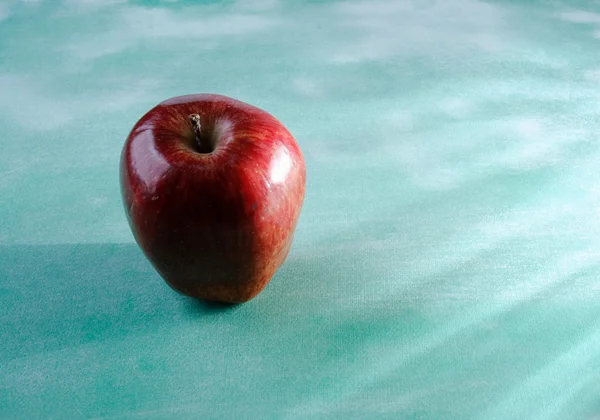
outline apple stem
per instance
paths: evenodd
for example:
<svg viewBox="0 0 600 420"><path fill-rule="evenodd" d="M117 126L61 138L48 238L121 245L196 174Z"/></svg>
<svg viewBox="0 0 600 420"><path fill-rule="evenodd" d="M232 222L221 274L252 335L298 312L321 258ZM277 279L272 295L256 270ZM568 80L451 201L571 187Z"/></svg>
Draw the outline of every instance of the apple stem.
<svg viewBox="0 0 600 420"><path fill-rule="evenodd" d="M188 118L192 126L199 152L204 153L205 151L208 152L209 146L202 141L201 128L201 123L200 125L201 117L197 114L191 114Z"/></svg>

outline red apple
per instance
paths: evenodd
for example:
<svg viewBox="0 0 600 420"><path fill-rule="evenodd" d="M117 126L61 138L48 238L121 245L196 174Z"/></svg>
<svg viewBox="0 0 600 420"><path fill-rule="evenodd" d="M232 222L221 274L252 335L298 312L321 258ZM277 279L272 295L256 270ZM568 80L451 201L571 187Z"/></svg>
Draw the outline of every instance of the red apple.
<svg viewBox="0 0 600 420"><path fill-rule="evenodd" d="M304 197L306 173L302 153L289 131L269 113L248 104L221 95L199 94L172 98L156 106L138 121L127 138L121 157L121 189L128 221L137 242L157 271L172 288L184 294L204 300L226 302L244 302L254 297L265 287L288 254Z"/></svg>

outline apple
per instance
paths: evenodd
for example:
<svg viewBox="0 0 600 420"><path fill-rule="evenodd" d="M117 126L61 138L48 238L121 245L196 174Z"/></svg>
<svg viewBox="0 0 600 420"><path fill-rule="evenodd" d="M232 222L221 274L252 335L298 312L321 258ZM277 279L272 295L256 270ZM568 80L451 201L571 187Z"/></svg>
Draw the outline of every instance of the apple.
<svg viewBox="0 0 600 420"><path fill-rule="evenodd" d="M268 283L288 255L304 198L306 175L305 163L300 149L290 132L274 117L261 109L228 97L212 94L198 94L171 98L161 103L144 115L134 126L123 147L120 168L121 189L126 215L136 242L162 278L176 291L202 300L232 303L245 302L257 295Z"/></svg>

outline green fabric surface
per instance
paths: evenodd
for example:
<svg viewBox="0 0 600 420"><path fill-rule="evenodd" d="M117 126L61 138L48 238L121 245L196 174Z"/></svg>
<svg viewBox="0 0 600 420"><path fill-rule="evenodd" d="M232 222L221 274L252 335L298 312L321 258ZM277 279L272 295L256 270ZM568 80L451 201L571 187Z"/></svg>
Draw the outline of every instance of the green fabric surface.
<svg viewBox="0 0 600 420"><path fill-rule="evenodd" d="M375 0L286 2L275 0L242 1L4 0L0 5L0 418L207 419L600 419L600 1ZM256 105L274 114L294 134L305 155L308 175L306 200L289 257L263 293L248 303L230 307L208 305L173 293L150 266L133 240L122 209L118 173L119 155L127 134L139 117L159 102L172 96L204 92L220 93Z"/></svg>

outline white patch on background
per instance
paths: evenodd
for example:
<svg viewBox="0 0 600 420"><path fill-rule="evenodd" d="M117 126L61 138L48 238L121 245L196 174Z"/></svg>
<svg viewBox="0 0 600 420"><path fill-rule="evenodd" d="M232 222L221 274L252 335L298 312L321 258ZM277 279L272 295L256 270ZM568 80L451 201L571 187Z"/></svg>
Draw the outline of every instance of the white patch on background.
<svg viewBox="0 0 600 420"><path fill-rule="evenodd" d="M259 11L263 12L272 10L277 8L281 6L280 0L236 0L234 8L237 10Z"/></svg>
<svg viewBox="0 0 600 420"><path fill-rule="evenodd" d="M500 154L493 163L515 169L528 170L559 163L566 153L565 149L571 144L585 139L586 131L579 127L573 127L571 123L543 120L533 117L525 117L510 123L507 129L517 135L508 143L504 153Z"/></svg>
<svg viewBox="0 0 600 420"><path fill-rule="evenodd" d="M65 97L58 95L46 84L34 76L19 76L8 74L0 74L0 92L12 99L8 101L0 101L0 112L9 116L28 131L35 131L54 130L70 123L77 118L85 118L91 115L96 115L100 112L116 112L128 109L151 95L156 83L150 80L141 80L136 84L121 88L116 91L109 91L94 97L94 101L90 101L86 95L70 96Z"/></svg>
<svg viewBox="0 0 600 420"><path fill-rule="evenodd" d="M92 197L88 199L89 204L93 206L94 207L99 207L104 205L108 203L108 199L105 197Z"/></svg>
<svg viewBox="0 0 600 420"><path fill-rule="evenodd" d="M416 173L413 173L413 182L422 188L429 190L436 190L441 191L454 189L460 186L464 180L464 176L456 166L443 166L443 164L438 164L437 166L427 167L422 167L420 172Z"/></svg>
<svg viewBox="0 0 600 420"><path fill-rule="evenodd" d="M272 18L251 14L232 13L209 16L200 15L196 17L189 11L184 15L166 9L137 7L132 6L121 9L114 19L115 23L113 27L101 36L96 35L75 42L67 47L68 51L78 59L91 60L112 54L119 53L143 43L176 39L185 42L192 40L202 40L233 36L237 36L264 31L276 25L277 21ZM202 49L202 45L198 44L198 48Z"/></svg>
<svg viewBox="0 0 600 420"><path fill-rule="evenodd" d="M173 12L163 9L149 9L133 7L124 10L121 16L122 22L131 31L133 35L139 38L179 38L183 39L213 37L233 35L241 35L266 29L274 23L268 19L255 15L226 14L197 19L186 19L182 16L176 16Z"/></svg>
<svg viewBox="0 0 600 420"><path fill-rule="evenodd" d="M17 121L24 127L34 131L42 131L55 129L69 122L74 118L76 111L68 103L52 99L39 91L39 88L34 81L28 78L9 75L4 75L0 74L0 91L6 97L10 97L12 101L0 101L0 109L6 115L10 116Z"/></svg>
<svg viewBox="0 0 600 420"><path fill-rule="evenodd" d="M388 144L384 147L385 155L399 164L403 171L409 176L412 183L420 189L435 191L445 191L454 189L461 186L465 179L465 172L464 168L447 159L447 155L453 147L451 143L429 139L424 140L416 133L414 139L412 134L404 142L401 137L390 137L398 140L401 144ZM444 135L439 135L442 140Z"/></svg>
<svg viewBox="0 0 600 420"><path fill-rule="evenodd" d="M471 104L467 101L457 98L453 98L448 100L441 102L440 106L443 111L447 114L453 117L460 118L466 117L469 113L471 109Z"/></svg>
<svg viewBox="0 0 600 420"><path fill-rule="evenodd" d="M102 8L114 6L120 4L126 4L128 0L63 0L63 7L78 9L85 12L94 11Z"/></svg>
<svg viewBox="0 0 600 420"><path fill-rule="evenodd" d="M600 14L581 10L572 10L574 11L564 12L559 14L559 18L565 21L576 23L593 24L600 23Z"/></svg>
<svg viewBox="0 0 600 420"><path fill-rule="evenodd" d="M2 21L6 19L10 16L10 13L6 4L0 4L0 21Z"/></svg>
<svg viewBox="0 0 600 420"><path fill-rule="evenodd" d="M516 129L519 134L525 138L530 139L539 139L542 129L540 120L533 118L525 118L518 122L516 126Z"/></svg>
<svg viewBox="0 0 600 420"><path fill-rule="evenodd" d="M386 120L395 128L400 129L404 131L408 131L413 129L415 124L415 118L412 112L404 109L401 109L391 112Z"/></svg>
<svg viewBox="0 0 600 420"><path fill-rule="evenodd" d="M483 220L474 226L474 231L482 235L493 238L498 241L504 240L514 237L526 237L533 235L542 230L549 231L547 227L553 223L557 223L558 218L572 217L576 209L574 205L557 202L551 202L535 208L509 212Z"/></svg>
<svg viewBox="0 0 600 420"><path fill-rule="evenodd" d="M310 97L317 97L322 95L322 91L315 82L306 78L300 77L292 80L291 84L294 90L302 95Z"/></svg>
<svg viewBox="0 0 600 420"><path fill-rule="evenodd" d="M370 1L352 2L343 2L333 6L334 16L331 20L342 27L353 28L359 35L357 39L348 39L351 46L335 53L332 58L333 62L342 64L385 59L407 52L422 55L447 55L461 51L472 53L473 49L484 51L496 51L504 46L506 39L502 32L504 13L499 7L475 0L448 0L431 3L429 7L418 7L411 2Z"/></svg>
<svg viewBox="0 0 600 420"><path fill-rule="evenodd" d="M515 131L521 137L521 141L517 140L509 149L505 155L505 164L510 167L517 169L531 169L539 167L549 163L553 156L557 146L549 136L543 137L544 128L541 121L535 118L525 118L515 123Z"/></svg>

